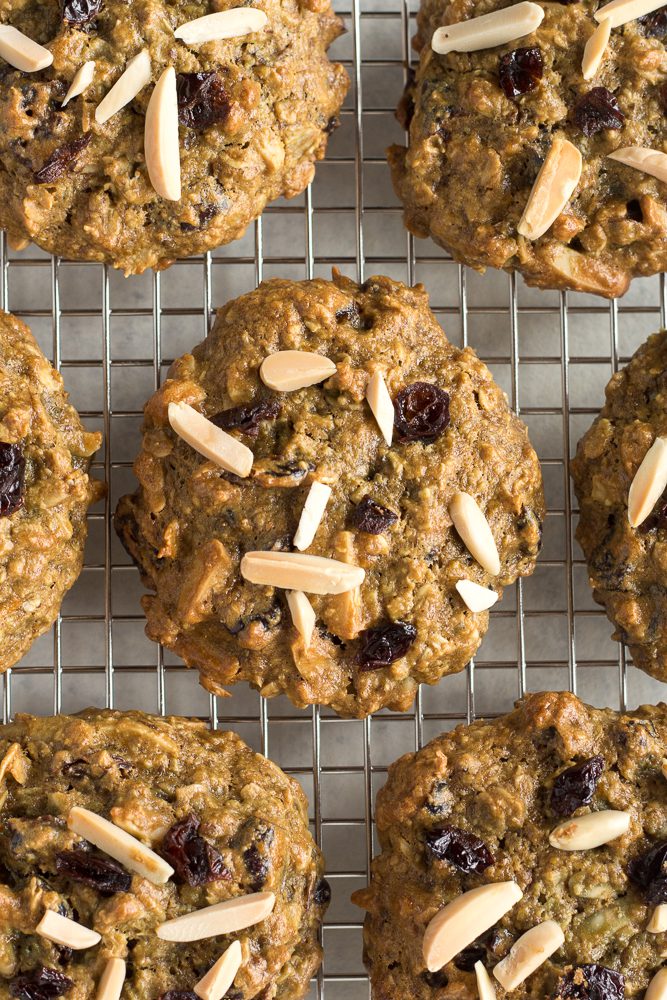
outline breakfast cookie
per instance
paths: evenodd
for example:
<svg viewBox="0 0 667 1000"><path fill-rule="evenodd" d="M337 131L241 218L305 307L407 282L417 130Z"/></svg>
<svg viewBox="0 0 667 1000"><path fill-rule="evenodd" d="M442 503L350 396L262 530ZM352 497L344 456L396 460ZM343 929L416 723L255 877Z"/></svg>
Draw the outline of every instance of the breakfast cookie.
<svg viewBox="0 0 667 1000"><path fill-rule="evenodd" d="M327 48L344 28L327 0L258 0L253 8L209 0L7 0L0 14L0 222L15 247L33 241L47 251L76 259L108 262L130 274L167 267L177 257L199 254L238 238L271 200L300 194L313 178L315 161L321 159L349 84L343 67L327 60Z"/></svg>
<svg viewBox="0 0 667 1000"><path fill-rule="evenodd" d="M69 403L61 377L43 355L28 328L14 316L0 311L0 673L19 661L36 638L46 631L57 617L63 597L76 580L82 568L87 529L86 515L89 505L103 496L103 486L88 476L90 458L101 445L101 434L85 432L75 409Z"/></svg>
<svg viewBox="0 0 667 1000"><path fill-rule="evenodd" d="M667 18L663 7L633 21L631 5L617 0L605 26L597 25L602 12L596 1L506 4L505 0L422 0L415 43L420 59L399 107L399 118L409 133L408 147L392 146L388 153L395 189L404 206L406 226L419 237L431 237L460 261L482 271L489 266L520 272L530 286L591 292L610 298L624 294L631 279L667 270L667 134L667 51ZM500 20L485 23L471 20L489 15ZM451 51L469 45L474 51Z"/></svg>
<svg viewBox="0 0 667 1000"><path fill-rule="evenodd" d="M478 647L488 625L488 610L508 583L532 571L539 548L544 507L539 463L522 424L510 411L505 397L473 350L452 347L431 312L423 286L408 287L380 276L359 285L335 273L333 282L273 280L222 308L207 340L173 364L167 381L145 406L142 449L134 465L140 489L119 501L115 526L153 594L144 598L148 636L172 649L200 671L205 688L224 695L224 685L246 680L268 697L285 692L296 705L325 704L344 715L362 717L381 708L408 709L420 682L435 684L443 675L461 670Z"/></svg>
<svg viewBox="0 0 667 1000"><path fill-rule="evenodd" d="M322 957L317 935L330 894L321 856L308 829L307 800L298 783L230 732L210 732L202 722L90 709L78 715L42 719L24 715L0 729L0 998L24 1000L104 1000L121 992L104 992L105 977L122 986L122 998L143 1000L298 1000L303 997ZM201 982L220 959L217 983Z"/></svg>
<svg viewBox="0 0 667 1000"><path fill-rule="evenodd" d="M659 679L667 681L667 598L664 585L667 557L667 467L664 460L655 470L657 477L639 524L629 504L632 485L640 469L659 457L667 430L667 331L652 335L637 351L626 368L614 374L606 389L606 404L579 444L571 467L580 513L576 536L587 558L589 578L595 600L604 607L616 630L613 636L629 646L635 665Z"/></svg>
<svg viewBox="0 0 667 1000"><path fill-rule="evenodd" d="M649 980L663 964L667 942L665 857L667 853L667 784L662 769L667 742L667 706L647 706L625 714L590 708L568 693L546 693L529 696L507 716L460 727L435 739L417 753L407 754L390 767L387 783L379 792L375 815L381 852L373 861L370 886L355 893L353 900L367 911L364 928L365 955L376 1000L473 1000L490 995L477 990L476 977L491 976L498 1000L619 1000L643 997Z"/></svg>

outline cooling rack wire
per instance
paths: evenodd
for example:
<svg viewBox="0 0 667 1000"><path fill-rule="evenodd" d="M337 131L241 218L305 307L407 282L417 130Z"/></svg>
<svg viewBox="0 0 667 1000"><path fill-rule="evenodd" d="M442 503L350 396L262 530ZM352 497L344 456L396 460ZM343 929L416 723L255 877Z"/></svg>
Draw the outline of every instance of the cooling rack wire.
<svg viewBox="0 0 667 1000"><path fill-rule="evenodd" d="M313 830L326 855L333 896L323 932L325 965L312 985L308 1000L360 1000L369 996L361 958L361 914L349 902L350 891L366 883L373 846L373 801L391 760L461 722L505 712L523 691L569 687L594 704L621 707L661 699L662 686L629 666L601 611L592 602L574 532L577 511L568 481L567 458L602 403L604 384L646 336L666 323L667 299L664 277L636 282L623 301L607 303L592 296L538 292L503 274L482 276L459 267L429 241L415 241L405 232L384 159L385 146L404 137L392 113L404 81L414 26L415 0L348 0L338 8L348 28L331 53L347 65L352 89L313 186L301 198L271 206L241 241L202 258L179 262L166 272L127 279L107 268L52 259L34 248L14 254L0 237L0 305L24 317L63 376L74 402L90 428L103 430L105 443L94 470L110 484L110 497L91 512L85 568L53 629L2 682L2 713L75 711L89 704L197 715L222 728L232 728L300 781L309 797ZM453 343L472 345L489 365L528 428L542 462L548 506L543 552L535 574L506 592L475 662L463 673L421 691L413 711L404 714L382 713L367 721L340 720L325 710L297 711L284 698L268 702L240 686L229 699L213 699L198 686L196 674L144 638L138 576L114 536L109 517L120 494L132 487L131 463L138 446L142 404L159 383L171 360L203 338L215 307L270 277L329 276L332 264L359 280L377 272L426 285L436 314Z"/></svg>

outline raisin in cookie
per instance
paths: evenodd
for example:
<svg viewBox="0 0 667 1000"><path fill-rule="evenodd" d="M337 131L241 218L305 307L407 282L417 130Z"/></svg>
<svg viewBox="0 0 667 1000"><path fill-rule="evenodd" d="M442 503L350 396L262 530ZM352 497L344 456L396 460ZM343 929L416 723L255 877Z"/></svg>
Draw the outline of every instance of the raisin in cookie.
<svg viewBox="0 0 667 1000"><path fill-rule="evenodd" d="M626 15L617 11L607 45L601 37L598 60L593 58L598 37L589 52L587 79L583 75L585 47L597 29L596 2L506 5L505 0L422 0L415 43L421 58L398 111L409 134L408 147L392 146L388 154L395 188L404 205L406 226L419 237L430 236L458 260L482 271L488 266L521 272L528 283L539 287L585 291L608 297L623 295L632 277L663 272L667 267L666 115L667 21L663 10L617 25ZM519 7L536 9L524 16L525 25L505 34L512 40L490 48L440 54L431 47L435 32L435 47L446 50L454 43L442 37L451 25L496 12L508 22ZM529 213L524 216L532 190L540 189Z"/></svg>
<svg viewBox="0 0 667 1000"><path fill-rule="evenodd" d="M589 578L595 600L603 606L616 630L613 636L629 646L635 665L661 680L667 680L667 599L664 586L667 558L667 468L658 464L653 473L653 493L639 520L629 506L630 490L641 466L645 470L657 459L667 432L667 333L663 331L650 337L637 351L626 368L614 374L606 389L606 402L599 416L580 441L571 468L580 509L577 537L587 559ZM635 486L642 489L643 472Z"/></svg>
<svg viewBox="0 0 667 1000"><path fill-rule="evenodd" d="M328 0L259 0L253 9L209 0L11 0L3 5L0 21L44 48L45 56L32 64L44 67L28 73L0 37L0 221L15 246L33 241L49 252L81 260L106 261L130 274L168 266L176 257L199 254L239 237L271 199L299 194L313 178L315 161L321 158L348 86L343 66L329 62L325 50L343 29ZM182 29L201 18L226 14L230 17Z"/></svg>
<svg viewBox="0 0 667 1000"><path fill-rule="evenodd" d="M12 315L0 311L0 673L10 667L22 657L35 639L49 628L57 616L63 597L80 574L87 531L86 516L88 507L103 495L103 486L88 476L90 459L101 443L101 434L85 432L75 409L69 404L61 377L44 357L28 328Z"/></svg>
<svg viewBox="0 0 667 1000"><path fill-rule="evenodd" d="M506 398L473 351L453 348L432 315L424 289L377 276L360 285L335 274L333 282L272 280L223 308L208 339L173 365L166 383L146 404L142 448L134 466L140 489L119 501L116 528L153 594L144 598L148 636L175 650L190 665L199 668L205 688L221 695L226 684L247 680L267 697L286 692L296 705L326 704L345 715L362 716L386 706L404 711L413 702L417 686L462 669L479 645L489 622L487 610L505 586L533 569L539 547L544 506L539 464L524 427L509 409Z"/></svg>
<svg viewBox="0 0 667 1000"><path fill-rule="evenodd" d="M438 737L417 753L407 754L391 766L387 783L379 793L375 812L381 851L372 864L371 886L356 893L353 899L367 911L364 930L365 954L376 1000L477 1000L476 975L490 974L499 1000L509 995L514 1000L619 1000L643 997L650 978L663 964L667 938L659 906L667 900L667 883L661 866L667 853L667 784L662 769L667 737L667 706L647 706L625 714L589 708L568 692L530 695L507 716L462 727Z"/></svg>
<svg viewBox="0 0 667 1000"><path fill-rule="evenodd" d="M331 891L322 876L323 860L309 832L306 796L296 782L230 732L212 732L197 721L90 709L76 716L40 719L24 715L0 729L0 997L30 1000L63 996L68 1000L91 1000L108 995L98 991L104 973L125 979L122 996L146 1000L189 1000L195 987L224 953L227 998L297 1000L306 994L309 981L322 960L317 934ZM199 997L217 997L222 993L198 988Z"/></svg>

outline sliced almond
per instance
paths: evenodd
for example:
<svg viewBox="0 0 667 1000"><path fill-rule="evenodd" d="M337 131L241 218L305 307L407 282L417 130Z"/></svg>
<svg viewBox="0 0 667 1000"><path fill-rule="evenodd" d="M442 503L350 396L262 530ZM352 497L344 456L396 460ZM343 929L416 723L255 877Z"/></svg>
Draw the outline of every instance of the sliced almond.
<svg viewBox="0 0 667 1000"><path fill-rule="evenodd" d="M651 980L644 996L644 1000L667 1000L667 969L661 969Z"/></svg>
<svg viewBox="0 0 667 1000"><path fill-rule="evenodd" d="M208 42L243 36L259 31L267 24L268 18L264 11L249 6L239 8L232 8L206 15L183 24L174 31L174 36L188 45L198 45Z"/></svg>
<svg viewBox="0 0 667 1000"><path fill-rule="evenodd" d="M319 595L345 593L361 585L365 577L365 569L336 560L307 554L271 551L247 552L242 558L240 567L241 575L250 583L290 590L298 590Z"/></svg>
<svg viewBox="0 0 667 1000"><path fill-rule="evenodd" d="M498 598L498 594L494 591L475 582L467 579L457 580L456 587L457 591L468 608L474 612L481 612L487 610L497 602Z"/></svg>
<svg viewBox="0 0 667 1000"><path fill-rule="evenodd" d="M631 527L637 527L643 523L652 511L657 501L667 486L667 437L657 437L646 453L634 477L629 490L628 501L628 520Z"/></svg>
<svg viewBox="0 0 667 1000"><path fill-rule="evenodd" d="M170 425L176 434L199 453L225 470L233 473L242 478L246 478L251 471L254 458L252 451L241 442L214 424L202 414L187 403L179 402L170 402L168 406L168 417Z"/></svg>
<svg viewBox="0 0 667 1000"><path fill-rule="evenodd" d="M652 914L646 929L649 933L656 934L667 931L667 904L663 903L656 906Z"/></svg>
<svg viewBox="0 0 667 1000"><path fill-rule="evenodd" d="M154 88L149 101L145 117L144 148L146 166L152 186L159 196L169 201L179 201L181 197L181 179L178 112L176 75L174 67L168 67L162 74Z"/></svg>
<svg viewBox="0 0 667 1000"><path fill-rule="evenodd" d="M100 942L101 938L100 934L80 924L75 921L52 910L46 910L36 929L36 933L42 937L61 946L69 947L75 950L83 950L94 946Z"/></svg>
<svg viewBox="0 0 667 1000"><path fill-rule="evenodd" d="M383 374L376 370L371 376L368 382L366 392L366 398L377 423L387 445L391 446L393 437L394 419L395 414L392 400L386 385Z"/></svg>
<svg viewBox="0 0 667 1000"><path fill-rule="evenodd" d="M450 503L449 512L456 530L470 553L487 572L495 576L500 573L500 562L497 547L489 524L484 514L474 498L465 492L457 492Z"/></svg>
<svg viewBox="0 0 667 1000"><path fill-rule="evenodd" d="M307 549L312 543L324 513L327 504L332 491L330 487L320 482L313 482L311 486L303 508L293 542L295 547L301 551Z"/></svg>
<svg viewBox="0 0 667 1000"><path fill-rule="evenodd" d="M208 972L194 987L194 992L203 1000L222 1000L231 986L242 963L242 949L239 941L235 940L226 950Z"/></svg>
<svg viewBox="0 0 667 1000"><path fill-rule="evenodd" d="M120 1000L124 983L126 976L126 964L124 960L120 958L110 958L107 963L100 979L96 996L96 1000Z"/></svg>
<svg viewBox="0 0 667 1000"><path fill-rule="evenodd" d="M470 52L495 47L530 34L538 28L544 17L544 11L538 4L530 2L520 2L506 8L453 24L440 27L434 33L432 39L432 49L439 54L446 54L453 51L460 52Z"/></svg>
<svg viewBox="0 0 667 1000"><path fill-rule="evenodd" d="M317 353L294 350L278 351L264 359L259 370L260 377L266 386L277 391L291 392L319 383L332 376L337 371L335 363L325 356Z"/></svg>
<svg viewBox="0 0 667 1000"><path fill-rule="evenodd" d="M151 80L152 75L150 54L147 49L143 49L129 61L124 71L97 107L95 113L95 119L98 124L103 124L124 107L130 103Z"/></svg>
<svg viewBox="0 0 667 1000"><path fill-rule="evenodd" d="M156 935L163 940L178 942L191 942L225 934L232 934L261 922L272 913L275 903L275 895L271 892L261 892L238 897L194 911L166 922L158 926Z"/></svg>
<svg viewBox="0 0 667 1000"><path fill-rule="evenodd" d="M155 884L164 884L174 873L174 869L163 859L135 838L108 820L89 810L81 807L73 807L68 815L67 824L69 829L124 865L127 869L143 876Z"/></svg>
<svg viewBox="0 0 667 1000"><path fill-rule="evenodd" d="M18 70L29 73L38 71L47 67L53 63L53 54L47 49L37 43L17 29L9 25L0 25L0 57Z"/></svg>
<svg viewBox="0 0 667 1000"><path fill-rule="evenodd" d="M464 893L438 911L428 924L423 938L423 957L428 970L432 972L438 971L474 940L500 920L522 897L523 892L513 880L484 885Z"/></svg>
<svg viewBox="0 0 667 1000"><path fill-rule="evenodd" d="M535 926L522 935L513 945L505 958L495 966L493 973L504 989L509 992L516 989L559 948L564 944L565 938L560 925L552 920L547 920Z"/></svg>
<svg viewBox="0 0 667 1000"><path fill-rule="evenodd" d="M623 147L608 155L608 158L622 163L627 166L655 177L662 182L667 182L667 155L663 152L646 147Z"/></svg>
<svg viewBox="0 0 667 1000"><path fill-rule="evenodd" d="M663 761L661 767L662 773L665 778L667 778L667 758L663 758Z"/></svg>
<svg viewBox="0 0 667 1000"><path fill-rule="evenodd" d="M605 18L609 19L611 28L615 28L654 11L662 6L661 0L611 0L611 2L598 9L594 14L595 19L600 22Z"/></svg>
<svg viewBox="0 0 667 1000"><path fill-rule="evenodd" d="M74 77L61 106L63 108L74 98L81 95L88 87L92 82L94 78L96 61L87 61L78 69Z"/></svg>
<svg viewBox="0 0 667 1000"><path fill-rule="evenodd" d="M288 591L286 597L293 623L302 638L305 648L308 649L310 645L316 621L315 612L306 594L300 591Z"/></svg>
<svg viewBox="0 0 667 1000"><path fill-rule="evenodd" d="M589 81L594 78L601 64L608 45L611 31L611 21L607 18L603 18L590 36L585 45L582 63L582 73L584 80Z"/></svg>
<svg viewBox="0 0 667 1000"><path fill-rule="evenodd" d="M477 961L474 966L476 977L479 1000L497 1000L496 990L488 973L481 961Z"/></svg>
<svg viewBox="0 0 667 1000"><path fill-rule="evenodd" d="M557 826L550 834L549 841L552 847L565 851L576 851L589 850L603 845L618 838L628 831L632 817L626 811L602 810L567 820Z"/></svg>
<svg viewBox="0 0 667 1000"><path fill-rule="evenodd" d="M545 233L566 207L580 180L582 168L582 157L576 146L559 135L553 141L535 181L522 216L517 228L519 234L530 240L536 240Z"/></svg>

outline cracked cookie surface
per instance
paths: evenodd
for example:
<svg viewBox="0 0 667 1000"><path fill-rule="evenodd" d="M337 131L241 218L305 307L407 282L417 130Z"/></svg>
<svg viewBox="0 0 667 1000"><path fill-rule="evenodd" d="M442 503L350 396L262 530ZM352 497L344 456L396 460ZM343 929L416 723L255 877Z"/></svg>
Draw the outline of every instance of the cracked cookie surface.
<svg viewBox="0 0 667 1000"><path fill-rule="evenodd" d="M430 310L423 287L410 288L383 277L370 278L363 286L336 275L333 282L273 280L222 308L207 340L174 364L164 385L145 406L143 446L134 466L141 487L118 503L116 529L153 593L143 599L149 636L175 650L190 665L198 668L205 688L223 694L225 685L246 680L267 696L286 693L296 705L325 704L344 715L363 716L384 707L405 710L413 701L418 683L436 683L443 675L461 670L479 646L488 624L488 612L472 613L454 588L465 577L497 591L532 570L539 549L544 508L540 467L523 425L509 409L505 396L472 350L451 346ZM246 551L289 550L312 482L328 484L333 490L308 553L362 566L366 575L360 589L337 595L309 596L318 622L308 648L293 626L283 590L248 583L240 575L240 562ZM255 453L252 470L245 480L225 473L173 434L166 409L173 402L188 402L210 417L232 408L260 406L265 415L250 434L231 431ZM292 392L273 392L262 383L258 371L267 354L293 349L319 352L335 363L337 372L320 384ZM496 578L476 563L453 528L448 507L457 490L473 494L490 523L501 560ZM391 447L387 446L364 396L372 373L383 372L391 397L403 404ZM411 433L410 387L421 381L439 389L428 412L439 420L432 439L407 440L400 432ZM369 630L402 622L387 639L403 649L388 666L368 663Z"/></svg>
<svg viewBox="0 0 667 1000"><path fill-rule="evenodd" d="M322 959L317 934L331 892L322 877L323 861L308 829L306 797L296 782L230 732L211 732L202 722L91 709L77 715L40 719L22 715L0 730L0 998L18 997L17 983L41 968L54 970L69 981L64 1000L92 1000L108 958L124 958L128 969L122 996L128 1000L157 1000L173 990L191 998L193 987L234 939L241 943L243 963L226 998L234 1000L300 1000ZM183 878L181 869L162 886L135 874L107 892L72 878L61 862L74 849L84 861L110 859L67 829L68 812L73 806L84 807L116 824L160 854L171 842L170 861L174 859L172 831L191 817L208 855L216 858L216 880ZM258 890L273 892L277 900L270 917L246 930L182 945L159 939L154 931L163 920ZM45 908L56 910L97 931L103 938L96 946L72 953L34 934Z"/></svg>
<svg viewBox="0 0 667 1000"><path fill-rule="evenodd" d="M590 0L574 3L541 3L545 17L535 32L493 49L440 55L431 50L431 36L441 24L453 24L509 6L502 0L422 0L415 43L420 60L398 112L409 133L408 147L392 146L388 153L395 188L404 205L406 226L419 237L430 236L460 261L480 270L490 266L521 272L528 283L545 288L573 289L613 297L624 294L632 277L663 272L667 266L667 191L662 181L607 158L618 147L647 146L662 152L666 141L667 25L664 10L613 29L601 66L593 81L584 81L581 70L584 47L597 25L592 15L599 4ZM568 138L583 154L583 172L574 196L547 233L534 242L518 235L517 228L539 170L556 135ZM539 66L534 57L528 63L524 50L539 50Z"/></svg>

